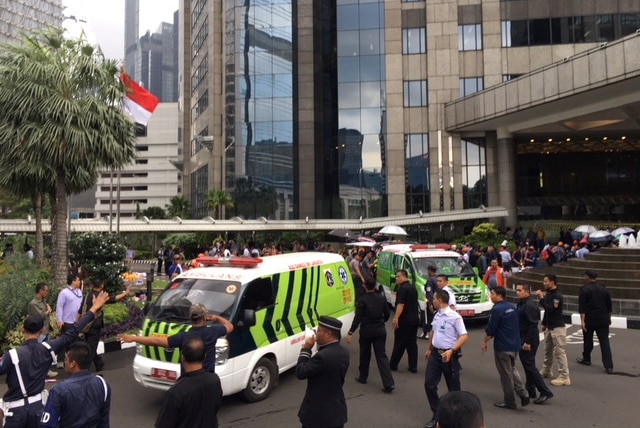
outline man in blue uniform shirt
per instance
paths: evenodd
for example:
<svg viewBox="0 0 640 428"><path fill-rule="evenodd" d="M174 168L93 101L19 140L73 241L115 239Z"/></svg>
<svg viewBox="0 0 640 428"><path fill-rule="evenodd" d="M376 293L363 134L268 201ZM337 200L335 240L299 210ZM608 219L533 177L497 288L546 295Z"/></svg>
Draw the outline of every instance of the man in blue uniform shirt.
<svg viewBox="0 0 640 428"><path fill-rule="evenodd" d="M433 417L425 426L425 428L432 428L436 426L438 419L438 412L440 399L438 395L438 385L443 374L449 391L460 391L461 386L459 375L461 367L458 360L461 348L468 339L467 331L461 316L449 307L449 293L441 288L434 292L433 304L436 311L432 324L432 333L428 349L425 356L427 360L427 366L425 378L425 389Z"/></svg>
<svg viewBox="0 0 640 428"><path fill-rule="evenodd" d="M514 389L521 398L521 403L523 407L528 405L530 401L529 396L523 385L520 375L515 365L516 357L521 347L519 328L519 312L513 305L505 301L506 291L504 287L495 287L490 293L491 300L494 304L491 313L489 322L485 330L486 334L482 344L482 351L487 352L487 343L494 338L494 355L496 367L499 373L505 401L493 403L497 407L507 409L517 409Z"/></svg>
<svg viewBox="0 0 640 428"><path fill-rule="evenodd" d="M5 427L12 428L34 428L39 426L39 421L43 410L42 395L45 385L45 380L55 355L63 351L77 338L78 332L94 319L95 313L101 309L109 297L107 293L101 293L94 301L92 307L77 323L66 330L61 337L50 342L38 343L38 339L43 329L43 316L28 316L23 324L23 331L26 340L22 346L5 354L0 362L0 375L7 374L6 382L8 386L8 390L4 396L5 411L10 410L13 415L6 417Z"/></svg>
<svg viewBox="0 0 640 428"><path fill-rule="evenodd" d="M75 342L67 351L65 359L65 371L71 375L67 380L57 385L52 389L41 419L41 427L46 428L60 427L69 428L109 428L109 416L111 397L111 390L103 378L92 374L89 370L92 360L92 352L89 345L84 342Z"/></svg>

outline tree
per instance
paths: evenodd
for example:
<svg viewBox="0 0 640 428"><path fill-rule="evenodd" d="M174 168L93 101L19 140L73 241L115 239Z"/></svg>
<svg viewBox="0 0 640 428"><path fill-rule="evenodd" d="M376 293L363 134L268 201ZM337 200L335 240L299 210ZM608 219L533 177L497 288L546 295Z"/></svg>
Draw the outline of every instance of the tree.
<svg viewBox="0 0 640 428"><path fill-rule="evenodd" d="M207 193L207 206L211 213L214 218L222 219L222 208L232 208L234 205L233 197L224 190L212 190Z"/></svg>
<svg viewBox="0 0 640 428"><path fill-rule="evenodd" d="M178 217L183 218L183 219L191 217L189 202L184 196L177 195L171 198L169 204L166 205L167 214L169 218Z"/></svg>
<svg viewBox="0 0 640 428"><path fill-rule="evenodd" d="M158 206L151 206L142 211L142 216L145 216L150 219L165 219L166 217L166 213L164 209Z"/></svg>
<svg viewBox="0 0 640 428"><path fill-rule="evenodd" d="M50 198L52 213L52 262L54 283L59 286L66 284L67 264L67 241L66 212L68 195L88 189L96 183L100 171L120 168L133 160L135 153L135 130L133 122L122 112L122 102L127 90L118 78L119 70L117 61L106 59L99 48L94 48L83 39L75 40L65 39L62 29L49 29L23 37L22 44L4 45L0 50L0 140L0 184L29 197L40 197L40 203L47 194ZM41 214L36 210L36 223Z"/></svg>

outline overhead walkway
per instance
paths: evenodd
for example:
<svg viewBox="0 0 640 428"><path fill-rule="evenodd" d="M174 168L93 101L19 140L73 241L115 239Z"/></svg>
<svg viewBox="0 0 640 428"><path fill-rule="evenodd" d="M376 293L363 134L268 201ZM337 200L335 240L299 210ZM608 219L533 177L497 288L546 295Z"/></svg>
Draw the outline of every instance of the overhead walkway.
<svg viewBox="0 0 640 428"><path fill-rule="evenodd" d="M387 225L414 226L433 224L446 224L464 221L502 218L508 215L507 209L498 206L472 209L387 217L350 219L330 219L272 220L262 217L258 219L248 220L237 217L226 220L216 220L210 217L198 220L188 220L177 217L167 220L121 218L118 227L120 233L171 233L194 232L251 232L274 231L328 231L334 229L369 230L377 230ZM110 221L108 217L98 219L71 219L70 224L70 232L115 232L117 227L116 220ZM8 219L0 220L0 233L36 233L35 219L28 219ZM42 226L45 233L49 233L51 229L50 220L43 220Z"/></svg>

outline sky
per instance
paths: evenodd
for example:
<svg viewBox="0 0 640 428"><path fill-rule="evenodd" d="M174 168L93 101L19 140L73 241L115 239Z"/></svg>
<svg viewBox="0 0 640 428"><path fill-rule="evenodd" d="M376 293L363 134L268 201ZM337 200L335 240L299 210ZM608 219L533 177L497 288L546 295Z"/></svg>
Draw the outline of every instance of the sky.
<svg viewBox="0 0 640 428"><path fill-rule="evenodd" d="M99 44L106 57L114 59L124 59L124 0L63 0L63 4L66 8L64 16L75 15L86 19L87 23L85 30L88 36L88 40L93 43ZM140 36L148 30L154 32L163 21L173 23L173 13L179 8L179 0L140 0ZM65 22L65 26L70 25Z"/></svg>

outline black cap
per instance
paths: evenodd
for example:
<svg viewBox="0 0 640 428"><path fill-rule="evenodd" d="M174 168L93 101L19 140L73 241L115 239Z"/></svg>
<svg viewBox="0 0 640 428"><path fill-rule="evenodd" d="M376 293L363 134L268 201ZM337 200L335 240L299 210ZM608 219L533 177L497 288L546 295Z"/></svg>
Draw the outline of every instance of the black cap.
<svg viewBox="0 0 640 428"><path fill-rule="evenodd" d="M42 316L38 315L29 315L25 320L23 324L24 329L29 333L37 333L41 331L44 325Z"/></svg>
<svg viewBox="0 0 640 428"><path fill-rule="evenodd" d="M588 270L584 272L584 275L592 279L596 279L597 277L597 272L589 270Z"/></svg>
<svg viewBox="0 0 640 428"><path fill-rule="evenodd" d="M339 320L335 318L327 316L321 316L319 319L319 325L331 330L338 331L340 331L342 327L343 323Z"/></svg>

